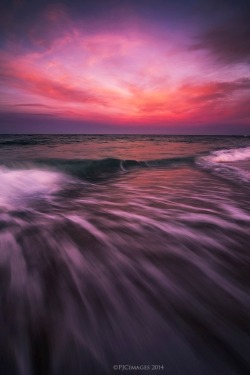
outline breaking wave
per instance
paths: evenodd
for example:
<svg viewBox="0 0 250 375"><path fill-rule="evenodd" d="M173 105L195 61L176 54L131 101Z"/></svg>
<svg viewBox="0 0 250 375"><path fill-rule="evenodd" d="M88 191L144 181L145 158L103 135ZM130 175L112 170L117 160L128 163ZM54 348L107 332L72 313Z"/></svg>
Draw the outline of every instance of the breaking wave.
<svg viewBox="0 0 250 375"><path fill-rule="evenodd" d="M62 182L66 180L66 177L62 174L58 172L48 171L36 169L14 170L4 167L0 167L1 194L0 197L0 209L16 207L24 206L27 200L36 199L50 195L60 189Z"/></svg>
<svg viewBox="0 0 250 375"><path fill-rule="evenodd" d="M250 147L246 147L244 148L230 149L214 151L209 154L210 155L199 157L197 160L197 164L203 168L209 170L217 175L228 179L234 182L239 182L249 184L250 180L250 174L249 169L245 169L238 163L245 161L250 161Z"/></svg>
<svg viewBox="0 0 250 375"><path fill-rule="evenodd" d="M241 168L237 163L250 160L250 147L242 148L213 151L207 155L197 157L193 156L177 157L143 161L126 159L124 160L116 158L106 158L97 160L89 159L73 159L53 158L36 159L24 161L9 161L4 163L0 168L0 174L2 175L3 189L6 183L11 182L15 185L15 180L19 182L16 186L16 192L19 192L23 183L23 190L26 190L25 186L31 186L31 189L36 189L37 183L41 182L41 189L50 189L51 184L46 181L50 178L53 182L53 186L55 179L59 183L66 179L66 175L78 178L93 183L117 176L121 173L128 172L133 170L163 168L161 169L177 168L183 165L189 165L199 167L204 170L208 170L218 176L240 182L250 183L250 171ZM9 194L14 191L11 186Z"/></svg>
<svg viewBox="0 0 250 375"><path fill-rule="evenodd" d="M39 159L23 162L14 161L6 163L5 167L14 170L32 170L35 168L40 168L40 170L47 170L65 173L80 178L91 181L98 181L114 175L119 172L125 172L133 169L148 168L165 168L178 166L184 163L188 163L193 161L194 157L177 157L175 158L161 159L148 161L126 160L122 160L114 158L106 158L98 160L78 159Z"/></svg>
<svg viewBox="0 0 250 375"><path fill-rule="evenodd" d="M230 149L224 150L214 151L209 155L202 159L204 160L215 163L222 162L232 162L237 161L250 160L250 147L246 147L244 148Z"/></svg>
<svg viewBox="0 0 250 375"><path fill-rule="evenodd" d="M121 173L147 168L161 168L165 169L172 168L177 168L183 165L189 165L201 167L203 170L207 170L221 177L240 182L250 183L250 172L235 163L250 160L250 147L245 148L230 149L214 151L204 156L195 157L191 156L168 158L144 161L130 160L123 160L115 158L106 158L97 160L87 159L67 159L57 158L37 159L19 162L20 161L10 161L1 166L1 170L4 175L5 180L14 176L21 177L20 181L28 179L33 179L34 171L38 171L35 177L35 181L45 176L56 177L54 176L70 175L90 182L94 182L102 181L108 178L114 177Z"/></svg>

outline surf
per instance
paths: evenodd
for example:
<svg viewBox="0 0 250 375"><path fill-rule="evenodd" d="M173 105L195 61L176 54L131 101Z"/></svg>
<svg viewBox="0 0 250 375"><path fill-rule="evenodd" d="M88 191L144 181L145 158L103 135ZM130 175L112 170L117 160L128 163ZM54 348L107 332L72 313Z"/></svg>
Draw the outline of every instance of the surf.
<svg viewBox="0 0 250 375"><path fill-rule="evenodd" d="M205 156L198 157L196 160L197 165L206 170L209 170L213 173L219 176L230 180L236 183L243 183L248 185L250 182L250 171L239 166L239 162L246 161L250 161L250 147L244 147L242 148L237 148L217 150L212 152Z"/></svg>
<svg viewBox="0 0 250 375"><path fill-rule="evenodd" d="M23 207L28 204L28 201L51 195L60 189L61 184L66 181L66 177L61 172L48 171L31 168L32 169L10 169L6 167L0 167L0 179L1 183L0 188L0 209L16 209L19 207Z"/></svg>

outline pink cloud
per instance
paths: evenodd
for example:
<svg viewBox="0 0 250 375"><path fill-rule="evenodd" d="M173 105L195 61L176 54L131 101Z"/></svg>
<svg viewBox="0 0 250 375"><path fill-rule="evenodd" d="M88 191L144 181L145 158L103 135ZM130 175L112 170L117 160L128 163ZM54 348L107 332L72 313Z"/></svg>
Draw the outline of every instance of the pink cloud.
<svg viewBox="0 0 250 375"><path fill-rule="evenodd" d="M222 121L239 117L243 121L249 121L249 110L242 107L249 96L250 88L250 81L232 67L230 72L222 74L219 68L215 70L215 65L204 60L203 55L198 51L185 49L185 39L164 36L161 40L147 31L146 26L141 27L141 31L130 26L127 32L119 29L116 34L107 31L93 30L87 32L85 28L74 25L69 18L65 9L59 6L46 9L43 16L48 25L56 24L55 30L49 26L47 34L42 35L37 25L30 29L29 37L32 41L32 49L19 48L15 50L13 44L3 55L1 66L3 87L8 103L16 106L21 105L23 111L31 114L35 106L28 104L37 103L38 110L50 114L52 110L58 116L70 118L97 119L119 123L127 122L136 123L180 123ZM63 21L70 25L67 30L62 27ZM26 106L23 98L22 103L16 100L21 97L27 98Z"/></svg>

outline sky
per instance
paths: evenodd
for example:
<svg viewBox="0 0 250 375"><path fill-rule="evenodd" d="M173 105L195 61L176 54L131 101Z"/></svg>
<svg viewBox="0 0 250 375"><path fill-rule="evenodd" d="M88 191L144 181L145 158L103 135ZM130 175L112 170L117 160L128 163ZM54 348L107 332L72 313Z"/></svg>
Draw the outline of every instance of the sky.
<svg viewBox="0 0 250 375"><path fill-rule="evenodd" d="M65 0L57 2L42 0L3 0L0 9L0 133L88 133L207 134L250 134L250 0L245 0L83 0Z"/></svg>

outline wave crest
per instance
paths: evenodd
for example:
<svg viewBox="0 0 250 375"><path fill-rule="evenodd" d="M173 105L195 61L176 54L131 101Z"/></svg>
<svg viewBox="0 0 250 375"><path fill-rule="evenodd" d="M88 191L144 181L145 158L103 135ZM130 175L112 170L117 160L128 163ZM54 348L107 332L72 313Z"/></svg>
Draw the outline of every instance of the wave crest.
<svg viewBox="0 0 250 375"><path fill-rule="evenodd" d="M23 206L28 199L36 198L50 194L58 190L62 181L65 177L60 173L53 172L36 169L14 170L9 169L5 167L0 167L0 175L1 185L0 190L1 194L0 199L0 208L3 209L15 208L18 206Z"/></svg>
<svg viewBox="0 0 250 375"><path fill-rule="evenodd" d="M213 162L228 162L241 161L250 159L250 147L245 147L247 148L241 148L225 150L221 150L212 152L210 155L204 158L205 160Z"/></svg>
<svg viewBox="0 0 250 375"><path fill-rule="evenodd" d="M247 170L242 168L235 162L240 162L250 160L250 147L244 147L246 148L241 148L225 150L213 151L209 155L201 157L197 159L197 164L203 168L207 169L213 172L221 177L224 177L234 182L238 181L249 184L250 182L250 172Z"/></svg>

